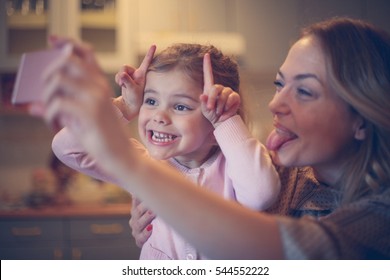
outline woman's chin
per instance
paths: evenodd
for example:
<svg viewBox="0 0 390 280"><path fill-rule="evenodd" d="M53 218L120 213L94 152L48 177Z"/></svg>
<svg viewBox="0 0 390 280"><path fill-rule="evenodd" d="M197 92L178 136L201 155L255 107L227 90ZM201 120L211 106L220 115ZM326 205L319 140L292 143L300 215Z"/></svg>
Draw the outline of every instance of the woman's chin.
<svg viewBox="0 0 390 280"><path fill-rule="evenodd" d="M287 154L282 151L271 151L270 153L274 165L284 167L292 167L297 166L297 163L291 160L291 158L287 156Z"/></svg>

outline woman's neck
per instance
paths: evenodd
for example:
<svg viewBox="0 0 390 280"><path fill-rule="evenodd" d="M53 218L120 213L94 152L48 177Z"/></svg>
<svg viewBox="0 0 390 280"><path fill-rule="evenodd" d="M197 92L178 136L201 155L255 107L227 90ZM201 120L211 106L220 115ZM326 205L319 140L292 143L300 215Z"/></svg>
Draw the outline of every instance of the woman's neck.
<svg viewBox="0 0 390 280"><path fill-rule="evenodd" d="M325 185L331 186L335 186L337 183L342 174L342 168L327 168L321 167L323 168L316 167L312 167L313 169L314 175L317 181L322 184Z"/></svg>

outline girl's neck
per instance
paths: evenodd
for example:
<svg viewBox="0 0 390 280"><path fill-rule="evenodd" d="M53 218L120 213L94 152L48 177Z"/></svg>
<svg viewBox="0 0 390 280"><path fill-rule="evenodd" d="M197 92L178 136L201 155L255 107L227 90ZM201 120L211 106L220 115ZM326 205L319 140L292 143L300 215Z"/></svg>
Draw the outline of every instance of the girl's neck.
<svg viewBox="0 0 390 280"><path fill-rule="evenodd" d="M200 167L212 157L216 152L220 150L219 146L212 146L206 156L200 159L192 158L190 159L188 158L176 157L173 158L177 163L187 168L191 169Z"/></svg>

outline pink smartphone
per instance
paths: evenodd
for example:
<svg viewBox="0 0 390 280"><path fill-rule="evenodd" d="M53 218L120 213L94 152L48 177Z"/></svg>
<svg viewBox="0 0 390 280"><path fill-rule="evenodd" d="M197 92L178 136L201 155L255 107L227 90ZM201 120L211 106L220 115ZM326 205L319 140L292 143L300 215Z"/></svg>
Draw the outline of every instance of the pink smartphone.
<svg viewBox="0 0 390 280"><path fill-rule="evenodd" d="M59 59L64 58L70 53L67 47L60 49L51 49L40 51L25 53L22 55L19 67L17 72L15 84L13 89L12 100L11 99L12 104L22 104L34 102L42 100L43 89L44 87L42 77L42 75L47 66Z"/></svg>

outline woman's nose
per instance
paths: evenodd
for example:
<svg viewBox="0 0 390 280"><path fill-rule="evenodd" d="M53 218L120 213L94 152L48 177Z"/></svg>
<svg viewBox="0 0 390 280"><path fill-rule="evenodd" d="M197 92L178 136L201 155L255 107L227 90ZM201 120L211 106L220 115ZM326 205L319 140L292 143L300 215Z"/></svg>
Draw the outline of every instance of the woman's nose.
<svg viewBox="0 0 390 280"><path fill-rule="evenodd" d="M289 113L290 109L289 103L288 100L288 92L284 91L286 90L284 88L283 90L276 93L274 95L272 99L268 105L269 109L273 115L280 114L285 114Z"/></svg>

